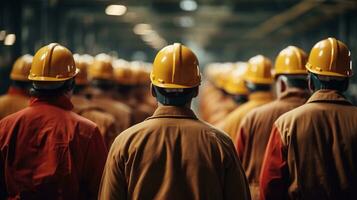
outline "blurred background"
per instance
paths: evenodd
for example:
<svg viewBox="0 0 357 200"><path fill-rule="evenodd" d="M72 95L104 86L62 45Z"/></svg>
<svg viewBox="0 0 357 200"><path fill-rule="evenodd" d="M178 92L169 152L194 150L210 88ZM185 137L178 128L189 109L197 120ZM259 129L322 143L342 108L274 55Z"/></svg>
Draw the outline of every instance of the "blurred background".
<svg viewBox="0 0 357 200"><path fill-rule="evenodd" d="M228 62L245 61L257 54L262 54L274 60L280 50L289 45L296 45L308 52L317 41L329 37L335 37L345 42L349 47L352 53L353 62L356 63L357 45L357 0L200 0L128 0L124 1L102 0L1 0L0 14L0 93L4 93L7 89L9 72L15 59L21 55L28 53L33 55L40 47L51 42L58 42L70 49L75 53L95 55L102 52L128 60L137 60L152 62L157 51L165 45L175 42L180 42L193 49L199 59L202 68L209 62ZM352 99L357 93L357 76L354 76L349 93Z"/></svg>

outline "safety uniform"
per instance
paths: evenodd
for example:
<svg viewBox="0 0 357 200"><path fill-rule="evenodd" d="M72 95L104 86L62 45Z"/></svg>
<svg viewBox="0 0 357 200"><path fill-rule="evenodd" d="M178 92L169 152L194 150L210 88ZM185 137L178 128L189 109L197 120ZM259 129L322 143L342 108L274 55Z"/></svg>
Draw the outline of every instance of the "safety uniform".
<svg viewBox="0 0 357 200"><path fill-rule="evenodd" d="M305 104L279 117L274 124L264 157L260 179L261 199L357 199L357 154L355 148L357 144L357 109L337 90L319 88L317 83L313 85L317 89ZM312 49L306 67L310 73L329 78L348 78L352 76L351 54L346 45L334 38L328 38L317 43Z"/></svg>
<svg viewBox="0 0 357 200"><path fill-rule="evenodd" d="M262 169L260 181L262 196L263 199L286 199L288 195L290 199L355 199L357 195L357 156L355 149L357 142L357 109L341 94L332 90L319 90L312 95L306 104L281 116L275 123L267 147Z"/></svg>
<svg viewBox="0 0 357 200"><path fill-rule="evenodd" d="M270 93L272 92L261 91L263 92L255 92L249 95L248 100L249 101L241 105L227 116L226 118L218 127L222 128L231 138L231 139L235 141L237 134L238 133L240 124L243 118L247 113L253 109L263 105L270 102L274 99L272 94Z"/></svg>
<svg viewBox="0 0 357 200"><path fill-rule="evenodd" d="M0 120L9 115L23 109L28 106L29 102L28 92L18 88L12 87L11 86L8 90L7 94L0 96Z"/></svg>
<svg viewBox="0 0 357 200"><path fill-rule="evenodd" d="M299 89L292 88L286 91L276 100L254 109L245 116L241 122L237 138L235 143L237 148L238 155L242 163L243 168L245 171L250 187L251 195L253 199L259 199L259 180L261 165L262 164L266 146L269 139L271 129L275 120L282 114L305 103L309 96L309 92Z"/></svg>
<svg viewBox="0 0 357 200"><path fill-rule="evenodd" d="M99 199L238 199L250 199L249 189L247 183L232 142L224 133L197 119L193 111L185 106L176 106L164 105L173 99L160 99L168 97L156 93L156 87L161 87L167 91L198 87L200 83L200 76L197 58L191 50L180 44L175 43L160 50L155 59L150 78L154 88L153 94L159 99L160 105L152 117L126 130L117 137L112 145L103 174ZM191 100L191 96L185 100Z"/></svg>
<svg viewBox="0 0 357 200"><path fill-rule="evenodd" d="M249 182L251 194L253 199L259 200L259 179L261 167L266 146L268 142L271 130L274 122L280 115L305 103L309 96L308 88L302 89L296 87L290 86L286 83L285 90L278 94L278 99L272 102L266 104L258 108L254 109L245 116L240 124L238 135L235 142L237 149L238 155L241 161ZM294 46L289 46L283 49L278 55L275 62L274 74L275 80L281 75L287 75L290 77L301 77L301 81L305 81L307 73L305 65L306 64L307 56L305 52L299 48Z"/></svg>
<svg viewBox="0 0 357 200"><path fill-rule="evenodd" d="M111 145L118 133L120 133L120 130L116 130L116 122L114 116L110 114L105 112L99 107L95 105L88 100L84 97L79 95L73 95L71 99L72 103L73 103L74 107L73 111L78 114L90 120L95 123L98 127L108 149L109 149Z"/></svg>
<svg viewBox="0 0 357 200"><path fill-rule="evenodd" d="M29 107L7 117L0 121L0 147L1 151L0 162L0 171L1 175L0 188L1 197L12 199L51 199L55 198L70 199L87 199L96 197L101 176L107 153L105 146L97 126L93 123L70 111L72 107L70 100L64 96L50 99L44 98L32 98Z"/></svg>
<svg viewBox="0 0 357 200"><path fill-rule="evenodd" d="M125 131L118 136L111 148L103 175L99 199L238 199L249 199L249 192L244 175L235 152L233 144L225 134L197 119L195 115L190 109L170 106L160 106L149 119Z"/></svg>
<svg viewBox="0 0 357 200"><path fill-rule="evenodd" d="M67 93L50 96L43 92L38 94L30 100L30 106L1 120L0 129L0 198L15 199L93 199L97 197L98 188L107 152L104 142L96 125L88 120L83 118L71 111L73 107ZM66 48L54 42L38 50L34 57L28 79L32 81L34 89L39 90L45 89L49 92L54 92L59 87L63 87L71 82L79 71L75 66L72 53Z"/></svg>

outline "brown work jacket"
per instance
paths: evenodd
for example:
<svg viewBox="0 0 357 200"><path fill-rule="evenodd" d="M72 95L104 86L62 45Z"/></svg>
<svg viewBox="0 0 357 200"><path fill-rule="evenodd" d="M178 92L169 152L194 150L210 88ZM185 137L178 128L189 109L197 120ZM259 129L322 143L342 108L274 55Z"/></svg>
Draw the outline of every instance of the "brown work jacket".
<svg viewBox="0 0 357 200"><path fill-rule="evenodd" d="M115 117L111 114L106 112L98 106L91 102L83 96L79 95L73 95L71 99L72 103L73 103L74 107L73 111L78 114L90 120L95 123L98 127L105 142L108 149L109 149L111 145L115 138L122 130L117 130L116 127L116 122Z"/></svg>
<svg viewBox="0 0 357 200"><path fill-rule="evenodd" d="M224 133L197 119L193 111L187 108L168 106L159 106L152 117L120 134L113 143L108 157L102 179L99 199L107 200L112 199L157 199L161 200L168 199L172 200L179 199L216 199L250 199L249 188L232 142Z"/></svg>
<svg viewBox="0 0 357 200"><path fill-rule="evenodd" d="M117 95L115 99L116 100L130 107L132 112L132 115L133 125L141 122L152 115L154 111L155 110L144 101L143 100L135 99L132 95L128 94L128 96L121 96Z"/></svg>
<svg viewBox="0 0 357 200"><path fill-rule="evenodd" d="M253 109L268 103L273 100L273 95L269 92L255 92L251 94L250 93L248 102L242 104L227 116L226 118L218 127L223 129L230 136L233 141L236 141L236 137L239 130L239 127L241 122L243 118L246 114Z"/></svg>
<svg viewBox="0 0 357 200"><path fill-rule="evenodd" d="M261 192L262 199L305 199L309 200L324 199L357 199L357 108L350 103L343 95L333 90L317 90L309 99L307 103L293 110L282 115L274 124L270 138L266 149L260 178Z"/></svg>
<svg viewBox="0 0 357 200"><path fill-rule="evenodd" d="M237 151L249 183L252 199L257 200L259 199L259 180L261 165L263 161L263 158L273 124L278 117L284 113L297 107L300 106L306 102L309 96L308 91L295 88L291 88L286 91L276 100L254 109L245 116L241 122L236 142Z"/></svg>
<svg viewBox="0 0 357 200"><path fill-rule="evenodd" d="M28 107L7 117L0 121L0 199L96 199L101 177L107 154L107 149L96 125L92 122L82 117L71 111L73 107L69 99L64 96L52 98L32 98Z"/></svg>
<svg viewBox="0 0 357 200"><path fill-rule="evenodd" d="M26 91L13 87L10 87L7 93L7 94L0 96L0 120L5 117L11 114L23 109L27 107L29 103L29 99L28 94Z"/></svg>
<svg viewBox="0 0 357 200"><path fill-rule="evenodd" d="M119 130L119 133L123 131L133 125L133 120L132 111L130 107L124 104L113 99L112 95L109 93L100 90L95 88L88 88L86 91L86 95L90 96L90 101L94 104L102 109L106 112L111 114L115 117L116 123L116 130Z"/></svg>

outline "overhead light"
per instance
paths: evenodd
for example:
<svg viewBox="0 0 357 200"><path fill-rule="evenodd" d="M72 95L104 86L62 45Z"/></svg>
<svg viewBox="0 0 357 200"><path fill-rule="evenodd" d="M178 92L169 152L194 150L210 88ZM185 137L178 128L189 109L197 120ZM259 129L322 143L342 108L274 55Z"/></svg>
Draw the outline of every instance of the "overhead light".
<svg viewBox="0 0 357 200"><path fill-rule="evenodd" d="M123 5L110 5L106 7L105 12L107 15L120 16L125 14L127 10L127 7Z"/></svg>
<svg viewBox="0 0 357 200"><path fill-rule="evenodd" d="M192 0L182 0L180 3L180 8L185 11L192 11L196 10L198 6L196 1Z"/></svg>
<svg viewBox="0 0 357 200"><path fill-rule="evenodd" d="M133 30L135 34L140 35L144 35L149 34L153 32L152 27L148 24L139 24L135 25Z"/></svg>
<svg viewBox="0 0 357 200"><path fill-rule="evenodd" d="M194 21L192 17L184 16L182 17L180 17L178 21L179 25L182 27L183 27L187 28L192 27L195 25Z"/></svg>
<svg viewBox="0 0 357 200"><path fill-rule="evenodd" d="M6 31L5 30L1 30L0 33L0 41L3 41L4 40L6 35Z"/></svg>
<svg viewBox="0 0 357 200"><path fill-rule="evenodd" d="M13 45L15 43L16 39L16 35L14 34L10 34L6 35L4 42L4 45L9 46Z"/></svg>

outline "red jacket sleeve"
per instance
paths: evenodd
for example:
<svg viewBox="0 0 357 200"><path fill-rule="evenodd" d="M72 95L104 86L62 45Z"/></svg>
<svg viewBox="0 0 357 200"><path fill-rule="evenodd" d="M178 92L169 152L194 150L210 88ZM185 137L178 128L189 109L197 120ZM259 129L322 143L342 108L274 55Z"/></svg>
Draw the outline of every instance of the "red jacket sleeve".
<svg viewBox="0 0 357 200"><path fill-rule="evenodd" d="M262 200L275 199L273 200L287 199L288 182L289 178L287 162L286 161L287 157L285 148L282 142L281 136L279 131L274 125L273 127L270 138L268 143L263 161L261 173L260 178L260 197Z"/></svg>
<svg viewBox="0 0 357 200"><path fill-rule="evenodd" d="M241 127L239 130L238 134L237 135L236 144L235 142L236 146L236 150L238 154L239 159L242 160L243 155L244 151L245 139L244 133L244 129Z"/></svg>
<svg viewBox="0 0 357 200"><path fill-rule="evenodd" d="M88 199L97 199L98 192L102 174L107 156L107 151L106 146L98 128L96 128L94 133L91 138L88 146L85 164L84 173L85 186L87 190L88 194Z"/></svg>

